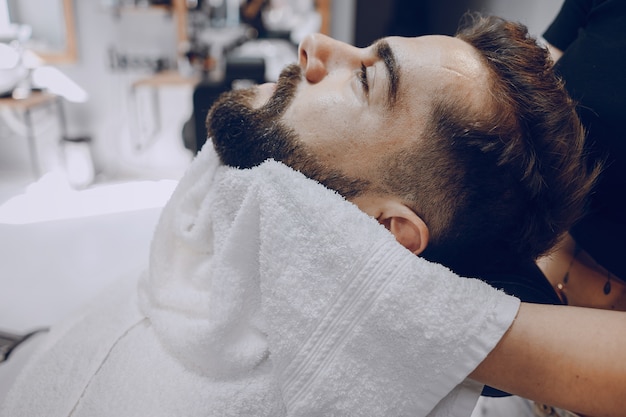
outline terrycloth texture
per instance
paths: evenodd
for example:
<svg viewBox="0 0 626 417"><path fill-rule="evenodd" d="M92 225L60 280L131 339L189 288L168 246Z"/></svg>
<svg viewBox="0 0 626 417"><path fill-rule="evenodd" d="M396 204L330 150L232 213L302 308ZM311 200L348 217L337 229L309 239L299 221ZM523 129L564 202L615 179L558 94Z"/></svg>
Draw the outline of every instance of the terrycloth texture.
<svg viewBox="0 0 626 417"><path fill-rule="evenodd" d="M380 225L337 194L273 160L246 171L221 166L210 144L199 154L165 208L153 239L149 269L140 281L138 295L131 279L70 323L52 332L47 344L21 376L7 399L3 416L243 416L469 416L482 386L465 379L509 328L520 302L474 279L459 278L444 267L430 263L408 252Z"/></svg>

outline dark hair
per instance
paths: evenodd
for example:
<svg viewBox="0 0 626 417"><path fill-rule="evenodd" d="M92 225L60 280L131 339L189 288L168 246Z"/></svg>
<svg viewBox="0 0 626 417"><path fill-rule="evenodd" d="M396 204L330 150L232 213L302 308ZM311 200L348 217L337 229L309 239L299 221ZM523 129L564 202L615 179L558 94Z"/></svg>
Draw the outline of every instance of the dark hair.
<svg viewBox="0 0 626 417"><path fill-rule="evenodd" d="M431 236L430 243L422 255L426 258L446 265L461 274L478 274L533 260L547 252L581 215L584 210L587 196L598 174L599 164L589 169L583 150L585 134L575 111L575 106L552 69L552 62L546 49L539 46L529 35L526 26L499 18L467 14L466 24L458 30L456 37L472 45L482 57L489 72L490 91L485 92L485 106L478 112L465 102L445 94L437 98L427 132L428 137L410 153L396 156L390 163L406 175L401 181L386 179L393 190L413 199L414 209L428 224ZM415 186L409 192L406 188L408 181Z"/></svg>

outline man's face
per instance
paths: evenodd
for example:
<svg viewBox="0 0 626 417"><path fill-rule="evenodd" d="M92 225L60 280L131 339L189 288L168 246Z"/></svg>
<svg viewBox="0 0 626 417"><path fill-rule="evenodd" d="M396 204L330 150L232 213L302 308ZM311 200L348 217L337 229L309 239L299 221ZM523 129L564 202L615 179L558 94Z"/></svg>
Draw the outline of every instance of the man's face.
<svg viewBox="0 0 626 417"><path fill-rule="evenodd" d="M245 91L233 92L221 98L213 107L207 120L210 135L224 163L241 167L255 166L268 158L279 160L347 196L345 188L356 187L362 190L372 184L377 185L388 158L406 150L422 138L435 98L443 95L476 109L483 103L487 88L487 73L478 53L468 44L458 39L444 36L428 36L413 38L392 37L383 39L366 48L357 48L318 34L306 38L299 47L299 64L286 69L276 85L268 84Z"/></svg>

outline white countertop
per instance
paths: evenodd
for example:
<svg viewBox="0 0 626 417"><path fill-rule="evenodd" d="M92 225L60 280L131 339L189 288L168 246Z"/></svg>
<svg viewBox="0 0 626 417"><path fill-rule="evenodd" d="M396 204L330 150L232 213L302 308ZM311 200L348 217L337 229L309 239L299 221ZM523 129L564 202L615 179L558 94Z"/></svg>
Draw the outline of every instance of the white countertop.
<svg viewBox="0 0 626 417"><path fill-rule="evenodd" d="M177 183L149 181L108 186L82 191L38 187L0 206L0 330L16 333L24 333L54 324L87 302L106 286L128 274L137 274L147 266L151 238L162 208Z"/></svg>
<svg viewBox="0 0 626 417"><path fill-rule="evenodd" d="M0 224L0 329L11 332L24 333L40 327L47 327L60 320L85 303L106 286L127 274L139 273L147 264L150 242L161 208L141 210L81 218L15 225Z"/></svg>

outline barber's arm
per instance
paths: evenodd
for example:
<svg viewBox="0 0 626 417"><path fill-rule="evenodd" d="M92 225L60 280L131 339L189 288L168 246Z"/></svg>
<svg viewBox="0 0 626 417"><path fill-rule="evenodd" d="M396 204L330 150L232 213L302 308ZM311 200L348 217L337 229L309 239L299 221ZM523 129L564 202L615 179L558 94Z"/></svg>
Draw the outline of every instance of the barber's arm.
<svg viewBox="0 0 626 417"><path fill-rule="evenodd" d="M583 308L522 303L516 320L496 347L470 376L478 381L520 396L592 416L624 416L626 408L626 313Z"/></svg>

